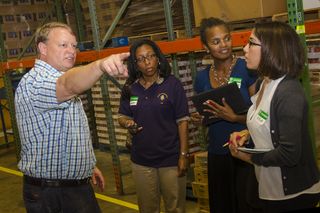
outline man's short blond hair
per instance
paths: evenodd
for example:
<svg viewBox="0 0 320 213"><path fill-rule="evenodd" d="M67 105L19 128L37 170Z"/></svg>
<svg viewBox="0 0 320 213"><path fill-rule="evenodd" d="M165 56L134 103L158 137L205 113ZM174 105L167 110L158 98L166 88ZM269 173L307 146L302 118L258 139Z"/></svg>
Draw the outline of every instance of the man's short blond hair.
<svg viewBox="0 0 320 213"><path fill-rule="evenodd" d="M35 36L35 43L37 47L40 42L46 43L46 42L48 39L48 35L52 29L57 28L63 28L67 30L72 34L74 35L73 31L72 31L71 27L66 24L58 22L49 22L51 23L47 23L37 29Z"/></svg>

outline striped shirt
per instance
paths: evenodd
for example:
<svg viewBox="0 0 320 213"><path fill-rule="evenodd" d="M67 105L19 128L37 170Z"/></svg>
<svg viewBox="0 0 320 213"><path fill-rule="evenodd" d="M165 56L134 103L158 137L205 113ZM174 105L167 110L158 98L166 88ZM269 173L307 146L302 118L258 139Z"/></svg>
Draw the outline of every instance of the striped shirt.
<svg viewBox="0 0 320 213"><path fill-rule="evenodd" d="M26 74L22 78L17 88L15 95L15 102L16 116L21 142L21 159L18 165L19 169L26 175L39 178L56 179L83 179L91 176L96 162L92 146L89 127L86 115L79 96L59 104L56 97L56 80L63 74L45 62L37 59L33 68Z"/></svg>

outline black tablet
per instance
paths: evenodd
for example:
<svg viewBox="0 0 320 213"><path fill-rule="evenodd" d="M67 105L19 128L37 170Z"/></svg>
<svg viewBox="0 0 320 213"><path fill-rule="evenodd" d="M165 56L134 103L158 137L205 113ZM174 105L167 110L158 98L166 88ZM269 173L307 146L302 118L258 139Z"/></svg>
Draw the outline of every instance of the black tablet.
<svg viewBox="0 0 320 213"><path fill-rule="evenodd" d="M235 82L233 83L227 84L217 88L197 94L191 97L192 103L193 101L194 105L199 113L204 116L203 123L203 124L207 125L217 121L221 119L220 118L214 117L212 113L202 111L207 108L207 106L203 104L204 102L208 100L212 100L221 105L222 105L222 98L225 98L226 101L230 106L236 114L245 114L247 111L249 107L245 102L236 83Z"/></svg>

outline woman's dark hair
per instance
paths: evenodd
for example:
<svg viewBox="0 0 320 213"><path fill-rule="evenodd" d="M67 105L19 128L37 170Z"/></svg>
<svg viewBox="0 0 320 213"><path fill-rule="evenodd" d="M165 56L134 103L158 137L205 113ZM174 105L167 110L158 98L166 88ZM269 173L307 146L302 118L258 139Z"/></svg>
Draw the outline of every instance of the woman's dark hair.
<svg viewBox="0 0 320 213"><path fill-rule="evenodd" d="M209 18L205 18L201 20L200 27L200 37L203 44L207 46L206 30L213 27L219 26L223 26L228 30L226 31L230 32L230 29L227 23L222 20L218 18L211 17Z"/></svg>
<svg viewBox="0 0 320 213"><path fill-rule="evenodd" d="M146 45L150 46L153 50L159 61L159 66L158 64L159 72L159 76L165 79L171 74L171 68L169 63L165 56L155 42L147 39L141 39L143 40L138 40L133 42L130 48L130 55L128 59L128 68L129 76L122 90L122 95L121 95L123 99L129 99L131 95L130 88L131 84L132 84L138 79L142 76L141 71L139 71L136 60L136 52L138 48L144 45Z"/></svg>
<svg viewBox="0 0 320 213"><path fill-rule="evenodd" d="M260 40L261 44L261 58L259 66L258 71L260 75L269 77L271 79L276 79L281 77L285 75L295 78L299 77L303 69L305 61L305 52L299 37L295 30L287 24L282 22L269 22L265 23L259 23L255 25L253 33Z"/></svg>

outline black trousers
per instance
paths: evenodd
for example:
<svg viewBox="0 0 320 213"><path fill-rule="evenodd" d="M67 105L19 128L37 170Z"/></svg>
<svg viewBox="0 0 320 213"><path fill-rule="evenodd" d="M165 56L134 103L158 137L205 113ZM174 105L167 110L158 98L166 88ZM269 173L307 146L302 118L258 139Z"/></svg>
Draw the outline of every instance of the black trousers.
<svg viewBox="0 0 320 213"><path fill-rule="evenodd" d="M320 208L316 208L316 206L320 201L320 193L316 194L303 194L297 197L291 199L285 200L275 201L263 200L263 203L264 213L275 213L290 212L294 213L303 212L320 212Z"/></svg>
<svg viewBox="0 0 320 213"><path fill-rule="evenodd" d="M209 197L210 213L256 213L261 212L260 200L258 197L258 190L254 172L254 167L247 163L232 157L231 154L223 155L216 155L208 153L208 183Z"/></svg>
<svg viewBox="0 0 320 213"><path fill-rule="evenodd" d="M93 189L90 183L83 185L68 187L69 186L61 187L56 187L36 186L23 182L23 197L25 206L28 213L99 213L101 212L96 199L94 193Z"/></svg>

